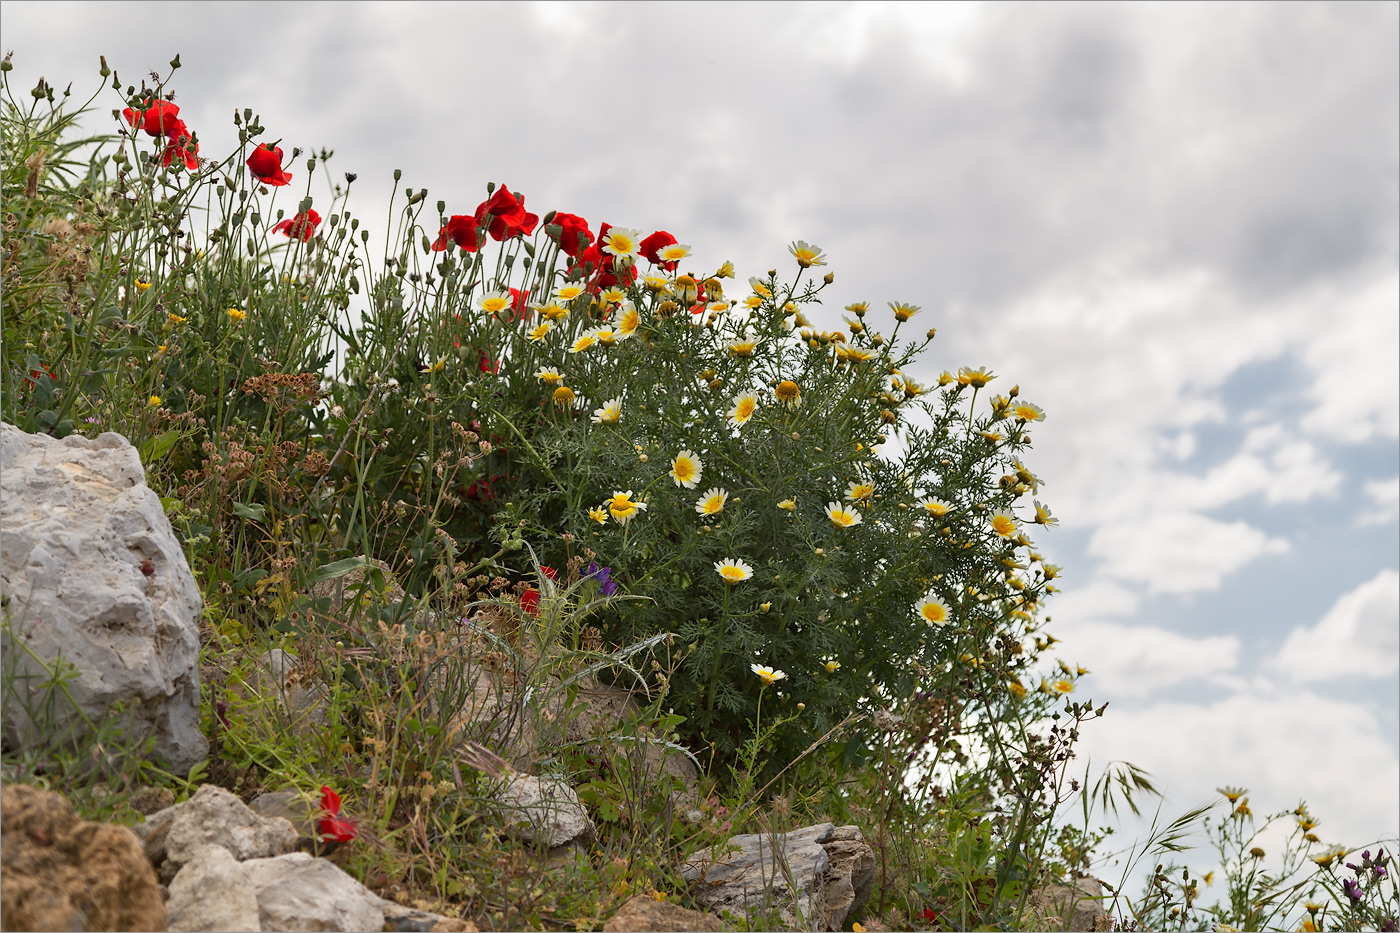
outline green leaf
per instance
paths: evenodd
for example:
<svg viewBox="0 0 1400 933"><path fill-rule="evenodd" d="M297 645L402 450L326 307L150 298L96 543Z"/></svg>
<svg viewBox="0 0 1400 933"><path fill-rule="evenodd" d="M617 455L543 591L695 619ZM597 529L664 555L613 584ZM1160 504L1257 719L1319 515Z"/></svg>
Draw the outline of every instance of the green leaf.
<svg viewBox="0 0 1400 933"><path fill-rule="evenodd" d="M257 521L266 521L265 509L261 504L250 505L239 503L234 503L233 509L236 515L240 517Z"/></svg>
<svg viewBox="0 0 1400 933"><path fill-rule="evenodd" d="M148 464L160 460L168 454L180 436L178 431L171 429L156 437L148 440L143 444L140 450L140 456L143 464ZM235 505L235 511L239 510L240 506Z"/></svg>
<svg viewBox="0 0 1400 933"><path fill-rule="evenodd" d="M339 578L358 568L367 567L380 589L384 586L382 571L376 566L372 564L364 557L351 557L328 563L319 568L308 577L308 584L313 584L329 579Z"/></svg>

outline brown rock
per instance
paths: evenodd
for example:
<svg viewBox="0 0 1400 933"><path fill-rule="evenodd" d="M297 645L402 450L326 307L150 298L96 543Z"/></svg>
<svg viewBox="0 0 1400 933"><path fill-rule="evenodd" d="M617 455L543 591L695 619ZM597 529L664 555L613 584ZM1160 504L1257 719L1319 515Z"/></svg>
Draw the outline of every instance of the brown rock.
<svg viewBox="0 0 1400 933"><path fill-rule="evenodd" d="M675 933L679 931L702 931L706 933L716 933L725 929L713 915L684 908L678 905L658 900L646 895L635 895L623 904L621 908L608 920L602 929L608 933L621 933L626 930L635 933Z"/></svg>
<svg viewBox="0 0 1400 933"><path fill-rule="evenodd" d="M166 930L167 919L157 880L139 839L128 828L79 820L63 796L24 785L6 785L0 792L0 923L4 930L56 931L61 930Z"/></svg>

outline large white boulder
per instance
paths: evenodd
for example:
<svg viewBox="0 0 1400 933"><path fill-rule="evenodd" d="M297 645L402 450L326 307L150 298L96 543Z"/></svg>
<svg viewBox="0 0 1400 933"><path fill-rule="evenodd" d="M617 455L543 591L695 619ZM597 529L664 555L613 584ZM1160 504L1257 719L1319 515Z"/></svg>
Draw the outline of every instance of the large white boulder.
<svg viewBox="0 0 1400 933"><path fill-rule="evenodd" d="M197 586L156 494L146 486L138 451L121 435L106 432L93 440L75 435L62 439L28 434L9 424L0 424L0 601L13 639L23 639L23 647L0 638L5 664L14 666L16 691L38 690L44 670L59 657L76 668L77 676L66 688L78 711L58 703L49 722L34 723L17 697L4 698L4 739L10 746L42 740L41 729L49 734L109 717L114 706L121 703L137 731L155 737L155 753L181 775L207 755L208 747L199 722L198 624L201 602Z"/></svg>

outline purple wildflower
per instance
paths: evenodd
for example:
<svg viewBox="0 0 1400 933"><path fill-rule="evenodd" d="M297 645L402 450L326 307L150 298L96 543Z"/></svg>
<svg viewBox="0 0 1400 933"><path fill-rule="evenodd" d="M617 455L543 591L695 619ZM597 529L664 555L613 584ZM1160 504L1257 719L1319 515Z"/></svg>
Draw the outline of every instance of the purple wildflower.
<svg viewBox="0 0 1400 933"><path fill-rule="evenodd" d="M599 568L596 562L590 562L587 575L594 578L599 582L599 594L605 597L611 596L616 592L617 584L610 577L610 567Z"/></svg>
<svg viewBox="0 0 1400 933"><path fill-rule="evenodd" d="M1343 893L1351 900L1354 905L1362 899L1362 890L1359 884L1353 879L1345 879L1343 882Z"/></svg>

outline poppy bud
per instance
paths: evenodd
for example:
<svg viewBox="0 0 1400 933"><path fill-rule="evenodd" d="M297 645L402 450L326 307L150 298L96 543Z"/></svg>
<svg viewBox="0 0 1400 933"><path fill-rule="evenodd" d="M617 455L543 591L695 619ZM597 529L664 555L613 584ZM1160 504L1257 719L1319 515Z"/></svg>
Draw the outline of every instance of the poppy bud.
<svg viewBox="0 0 1400 933"><path fill-rule="evenodd" d="M542 223L547 226L553 222L557 214L557 211L551 210L542 218ZM556 232L555 236L559 236Z"/></svg>
<svg viewBox="0 0 1400 933"><path fill-rule="evenodd" d="M401 181L402 173L401 169L395 169L393 172L393 177L395 182Z"/></svg>
<svg viewBox="0 0 1400 933"><path fill-rule="evenodd" d="M181 66L180 57L178 53L169 63L170 67L173 69L179 69Z"/></svg>
<svg viewBox="0 0 1400 933"><path fill-rule="evenodd" d="M100 55L100 76L104 78L108 77L111 73L105 58L105 55Z"/></svg>

